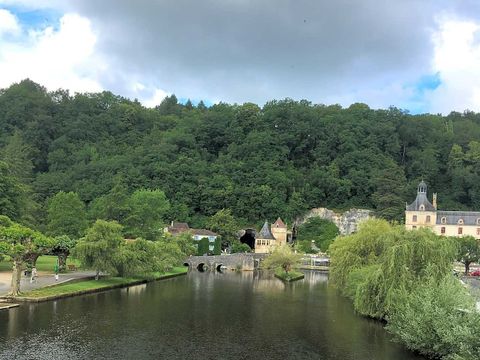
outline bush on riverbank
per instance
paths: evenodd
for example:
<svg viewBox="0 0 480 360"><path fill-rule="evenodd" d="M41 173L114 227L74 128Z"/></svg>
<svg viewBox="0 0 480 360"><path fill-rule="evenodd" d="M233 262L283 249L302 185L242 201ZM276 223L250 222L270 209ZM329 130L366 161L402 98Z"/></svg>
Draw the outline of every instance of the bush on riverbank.
<svg viewBox="0 0 480 360"><path fill-rule="evenodd" d="M419 284L415 290L408 294L398 293L398 300L389 315L387 329L411 349L431 357L441 357L449 359L480 359L480 337L477 333L480 329L480 314L475 311L475 302L458 280L449 275L438 281L432 276L423 284Z"/></svg>
<svg viewBox="0 0 480 360"><path fill-rule="evenodd" d="M303 279L304 278L304 274L302 272L296 271L292 271L288 272L288 273L282 270L279 269L275 271L275 276L280 279L284 281L290 282Z"/></svg>
<svg viewBox="0 0 480 360"><path fill-rule="evenodd" d="M478 313L473 313L473 300L452 274L452 264L456 254L456 244L447 238L437 236L427 229L408 231L402 226L392 226L382 220L370 220L363 223L356 234L339 238L330 246L331 260L331 277L343 294L351 298L357 311L363 315L388 320L388 329L411 349L430 356L442 357L446 359L478 359L475 347L478 343L475 337L479 327Z"/></svg>

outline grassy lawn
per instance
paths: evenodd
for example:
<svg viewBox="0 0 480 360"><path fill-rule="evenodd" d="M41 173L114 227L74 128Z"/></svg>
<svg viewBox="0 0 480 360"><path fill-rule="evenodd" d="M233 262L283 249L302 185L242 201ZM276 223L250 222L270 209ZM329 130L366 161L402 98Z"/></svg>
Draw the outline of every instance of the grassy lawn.
<svg viewBox="0 0 480 360"><path fill-rule="evenodd" d="M145 277L126 278L114 277L102 278L98 280L86 280L74 282L70 282L49 287L38 289L23 293L21 297L28 297L39 298L53 296L59 296L85 291L93 290L115 286L127 285L131 283L134 283L140 280L151 280L160 278L166 276L178 274L187 272L188 268L184 267L175 267L172 271L161 274L160 273Z"/></svg>
<svg viewBox="0 0 480 360"><path fill-rule="evenodd" d="M56 256L49 255L45 255L38 258L36 266L38 271L44 271L53 273L55 264L56 264L57 258ZM0 271L12 271L12 263L8 261L2 261L0 264ZM67 260L67 266L70 264L76 265L78 269L80 265L79 261L75 259L69 257Z"/></svg>
<svg viewBox="0 0 480 360"><path fill-rule="evenodd" d="M0 264L0 272L7 271L12 271L12 266L11 262L5 261L1 261Z"/></svg>

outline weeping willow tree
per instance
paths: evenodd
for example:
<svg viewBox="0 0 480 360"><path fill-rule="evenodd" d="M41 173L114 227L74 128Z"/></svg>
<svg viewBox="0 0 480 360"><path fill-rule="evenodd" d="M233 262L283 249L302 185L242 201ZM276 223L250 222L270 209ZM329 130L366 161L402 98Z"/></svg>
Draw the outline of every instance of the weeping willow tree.
<svg viewBox="0 0 480 360"><path fill-rule="evenodd" d="M384 318L395 305L401 295L411 292L417 285L422 283L429 277L433 276L440 280L451 271L456 252L456 245L449 238L437 236L428 229L422 229L415 231L409 231L400 226L392 226L381 220L370 220L364 222L357 233L337 240L331 247L332 265L332 279L343 292L354 300L355 309L361 314L377 318Z"/></svg>
<svg viewBox="0 0 480 360"><path fill-rule="evenodd" d="M432 358L467 360L480 360L480 338L478 334L480 323L480 313L475 310L475 303L474 299L456 278L449 274L438 281L438 275L433 273L431 277L416 286L415 290L408 293L400 294L394 310L389 311L387 330L391 332L397 340L401 341L410 349Z"/></svg>
<svg viewBox="0 0 480 360"><path fill-rule="evenodd" d="M384 236L393 229L387 221L379 219L370 219L360 224L357 232L351 235L337 238L329 248L331 259L331 264L330 277L341 290L347 294L347 280L351 273L369 266L378 263L378 259L389 245L389 239Z"/></svg>

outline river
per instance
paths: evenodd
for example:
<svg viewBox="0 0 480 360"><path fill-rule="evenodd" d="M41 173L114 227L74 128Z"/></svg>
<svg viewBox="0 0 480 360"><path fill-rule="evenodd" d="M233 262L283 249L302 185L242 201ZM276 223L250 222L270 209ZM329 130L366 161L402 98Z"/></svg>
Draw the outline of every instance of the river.
<svg viewBox="0 0 480 360"><path fill-rule="evenodd" d="M138 286L37 304L27 304L15 309L0 312L0 359L269 359L409 360L422 359L392 341L379 322L363 318L355 314L349 301L338 295L335 289L328 285L328 275L307 270L305 279L291 284L286 284L266 273L246 272L222 274L193 272L185 276Z"/></svg>

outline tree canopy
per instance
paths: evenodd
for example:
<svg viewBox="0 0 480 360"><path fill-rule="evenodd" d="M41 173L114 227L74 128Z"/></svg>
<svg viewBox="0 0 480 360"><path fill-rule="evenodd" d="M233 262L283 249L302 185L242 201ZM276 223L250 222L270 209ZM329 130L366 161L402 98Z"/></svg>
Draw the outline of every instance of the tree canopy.
<svg viewBox="0 0 480 360"><path fill-rule="evenodd" d="M37 231L31 229L20 224L13 222L5 216L0 216L0 255L7 255L13 261L11 288L10 295L15 296L20 295L20 282L22 266L33 258L35 259L40 255L48 253L52 248L54 244L54 240Z"/></svg>
<svg viewBox="0 0 480 360"><path fill-rule="evenodd" d="M306 210L319 206L342 210L353 207L370 208L389 220L402 220L405 201L413 200L418 182L423 178L439 195L438 208L453 210L480 209L480 186L477 180L480 174L480 114L472 112L452 113L446 116L429 114L413 115L395 108L374 110L363 104L354 104L346 108L288 99L270 101L262 107L251 103L239 104L220 103L207 108L203 103L182 105L173 94L156 107L148 110L139 103L107 92L72 95L62 90L50 92L29 79L0 90L0 157L6 165L0 165L0 210L15 220L28 219L36 227L46 222L45 208L49 198L61 191L76 193L87 208L91 222L98 218L120 221L132 236L151 237L151 224L174 220L187 222L194 227L206 227L209 218L223 209L229 209L238 223L248 225L279 217L291 223ZM150 225L138 223L138 191L162 191L169 204ZM27 202L19 203L19 194L28 190Z"/></svg>
<svg viewBox="0 0 480 360"><path fill-rule="evenodd" d="M61 191L56 194L48 201L47 216L47 226L49 234L56 236L65 235L71 238L76 239L80 238L84 233L87 227L87 222L85 206L78 195L73 192L65 192Z"/></svg>

